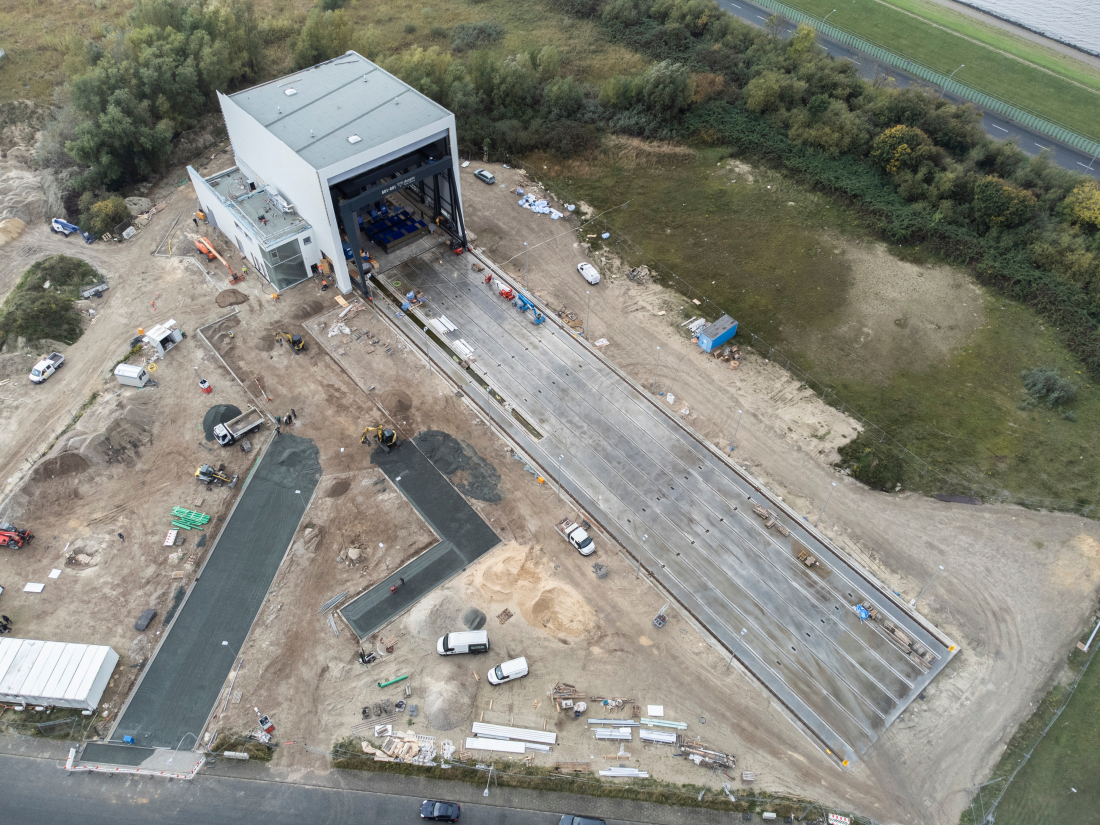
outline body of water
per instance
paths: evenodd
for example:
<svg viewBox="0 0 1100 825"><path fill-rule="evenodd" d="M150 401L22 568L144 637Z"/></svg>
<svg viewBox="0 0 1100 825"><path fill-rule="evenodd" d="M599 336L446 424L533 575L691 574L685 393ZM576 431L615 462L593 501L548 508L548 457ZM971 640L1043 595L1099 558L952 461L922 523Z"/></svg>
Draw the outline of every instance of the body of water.
<svg viewBox="0 0 1100 825"><path fill-rule="evenodd" d="M966 4L1018 24L1031 30L1100 56L1100 0L961 0Z"/></svg>

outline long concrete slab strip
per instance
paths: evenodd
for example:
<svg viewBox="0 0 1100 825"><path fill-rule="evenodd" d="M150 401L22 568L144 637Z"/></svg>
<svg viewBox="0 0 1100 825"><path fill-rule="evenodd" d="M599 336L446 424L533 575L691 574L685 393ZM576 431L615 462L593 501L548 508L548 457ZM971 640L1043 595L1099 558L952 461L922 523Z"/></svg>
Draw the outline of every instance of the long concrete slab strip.
<svg viewBox="0 0 1100 825"><path fill-rule="evenodd" d="M431 301L413 317L393 312L393 321L459 386L469 385L473 401L493 411L494 421L551 476L560 464L563 486L639 560L653 576L801 721L816 740L843 762L858 758L957 652L952 642L896 601L884 586L839 551L760 484L731 463L547 312L548 322L536 327L473 274L466 256L437 265L435 255L408 259L380 277L425 290ZM461 338L475 349L474 371L547 437L537 439L485 393L422 328L422 323L440 312L458 329L444 338ZM775 512L790 536L765 529L751 509L756 502ZM924 662L884 627L886 618L929 653ZM861 621L854 607L866 601L880 612L880 621ZM797 560L802 546L822 562L810 570Z"/></svg>
<svg viewBox="0 0 1100 825"><path fill-rule="evenodd" d="M414 438L413 443L404 443L389 453L376 449L371 458L440 538L440 542L380 583L350 602L339 611L360 639L375 632L410 606L499 543L499 537L419 449ZM405 581L394 593L389 591L402 577Z"/></svg>
<svg viewBox="0 0 1100 825"><path fill-rule="evenodd" d="M177 748L181 743L194 745L188 734L200 734L285 554L321 476L318 449L312 440L284 433L274 438L254 471L191 590L124 709L111 737L117 741L130 734L140 747Z"/></svg>

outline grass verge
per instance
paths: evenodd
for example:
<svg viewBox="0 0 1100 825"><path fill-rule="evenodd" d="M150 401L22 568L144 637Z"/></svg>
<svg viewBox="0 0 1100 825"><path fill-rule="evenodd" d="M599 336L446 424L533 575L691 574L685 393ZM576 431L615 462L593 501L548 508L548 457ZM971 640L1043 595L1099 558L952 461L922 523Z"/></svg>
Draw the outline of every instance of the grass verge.
<svg viewBox="0 0 1100 825"><path fill-rule="evenodd" d="M832 0L783 0L788 5L820 19L831 14L828 23L947 75L966 64L955 76L955 80L995 96L1095 140L1100 140L1100 72L1085 64L1006 33L995 33L986 26L956 13L934 11L918 0L891 0L892 5L872 0L861 0L839 5Z"/></svg>
<svg viewBox="0 0 1100 825"><path fill-rule="evenodd" d="M736 801L701 785L676 785L654 779L635 780L629 783L607 781L591 774L567 775L553 772L550 768L511 765L493 773L501 786L531 790L560 792L730 812L775 812L780 818L799 815L810 803L804 800L773 795L764 792L738 792ZM378 762L361 752L360 738L348 737L334 744L332 764L334 768L403 775L460 782L482 787L487 779L485 771L455 763L448 768L428 767L399 763Z"/></svg>
<svg viewBox="0 0 1100 825"><path fill-rule="evenodd" d="M879 249L880 279L892 279L898 257L917 274L934 264L919 247L892 247L888 255L868 239L853 211L766 168L729 165L726 150L706 147L690 152L670 146L616 151L612 140L604 154L564 163L542 155L528 159L526 169L540 169L550 185L592 205L597 212L630 199L628 210L612 210L604 219L611 230L610 250L634 264L660 262L681 278L666 283L689 297L706 297L741 323L737 338L750 344L754 332L834 391L827 400L864 416L932 466L900 464L902 487L928 493L969 491L974 484L994 489L998 498L1063 509L1100 503L1094 480L1100 476L1100 450L1089 435L1100 426L1100 391L1034 310L979 288L961 271L945 301L966 302L970 331L956 332L924 302L924 326L944 325L917 338L923 348L914 348L903 335L862 348L858 333L865 324L864 307L880 300L896 328L906 331L905 294L878 295L877 286L855 276L849 260L860 250ZM1025 397L1021 371L1036 367L1055 367L1077 384L1076 423L1045 407L1019 408ZM859 443L860 450L878 445L879 430L868 430ZM684 311L697 309L685 300Z"/></svg>
<svg viewBox="0 0 1100 825"><path fill-rule="evenodd" d="M1068 659L1069 684L1054 686L1042 700L1033 715L1016 732L991 775L995 779L1011 776L1028 753L1033 753L1009 785L996 811L996 821L1002 825L1052 825L1056 823L1094 821L1100 806L1100 788L1094 779L1100 775L1100 750L1095 746L1100 737L1100 664L1092 662L1097 644L1094 640L1092 652L1087 653L1075 648ZM960 825L974 825L1001 791L1003 783L992 782L963 814ZM1079 676L1076 688L1066 702L1069 686ZM1085 643L1095 624L1095 618L1081 641ZM1056 717L1056 722L1043 737L1044 732Z"/></svg>
<svg viewBox="0 0 1100 825"><path fill-rule="evenodd" d="M227 751L247 753L251 761L270 762L273 758L276 749L275 745L265 744L236 733L220 733L211 749L214 753L219 754Z"/></svg>

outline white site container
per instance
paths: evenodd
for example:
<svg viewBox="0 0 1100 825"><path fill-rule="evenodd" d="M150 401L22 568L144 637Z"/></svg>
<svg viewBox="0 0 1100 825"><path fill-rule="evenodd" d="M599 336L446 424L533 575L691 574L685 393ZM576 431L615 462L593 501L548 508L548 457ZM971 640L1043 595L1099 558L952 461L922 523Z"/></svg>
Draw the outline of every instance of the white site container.
<svg viewBox="0 0 1100 825"><path fill-rule="evenodd" d="M146 367L140 365L120 364L114 369L114 375L120 384L128 386L143 387L149 379L149 374Z"/></svg>

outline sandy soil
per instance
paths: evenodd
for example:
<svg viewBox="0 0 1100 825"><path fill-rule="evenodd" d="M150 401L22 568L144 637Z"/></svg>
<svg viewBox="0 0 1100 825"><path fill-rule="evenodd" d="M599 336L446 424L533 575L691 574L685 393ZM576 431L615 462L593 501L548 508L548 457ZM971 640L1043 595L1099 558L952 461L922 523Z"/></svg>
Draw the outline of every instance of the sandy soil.
<svg viewBox="0 0 1100 825"><path fill-rule="evenodd" d="M520 255L523 243L556 238L531 255L531 282L549 305L584 313L586 290L592 292L592 337L608 337L605 354L644 385L653 381L656 346L663 348L656 384L691 410L685 421L725 450L737 431L735 458L814 518L834 481L838 486L821 523L839 545L909 599L916 595L941 563L946 569L919 603L922 611L964 647L945 674L880 740L866 760L843 772L817 750L757 683L734 668L677 612L660 632L650 622L665 599L597 534L598 556L585 560L567 548L551 527L571 510L550 485L540 485L482 419L370 309L348 316L349 328L371 332L357 341L327 334L339 307L311 281L274 300L251 278L226 297L224 275L150 255L176 215L184 215L173 248L186 250L193 195L186 186L163 195L170 207L130 244L85 247L58 240L41 227L27 229L0 266L0 290L6 291L29 262L58 249L89 257L112 282L96 321L69 351L67 367L40 388L17 380L0 389L0 467L16 491L2 510L39 534L30 550L0 552L3 605L20 635L112 644L124 658L106 702L114 708L147 659L161 624L139 635L131 625L146 605L167 611L179 584L187 584L202 556L170 560L163 541L171 505L190 503L217 518L229 510L231 492L199 488L191 473L200 462L224 461L233 472L247 472L248 457L205 442L200 422L212 403L255 404L276 415L296 409L295 433L316 439L325 478L245 647L235 703L214 723L222 729L248 729L256 705L276 718L280 765L304 771L327 769L327 761L299 746L328 747L362 721L361 708L402 689L378 690L375 683L406 672L420 713L412 729L458 742L474 719L556 729L562 736L556 752L535 761L604 761L617 748L595 743L578 723L554 711L545 696L551 682L569 681L587 693L655 704L758 776L757 788L800 793L896 823L956 822L968 788L983 779L1037 693L1053 680L1100 591L1100 529L1080 518L1001 507L949 506L917 496L874 494L830 469L836 446L854 435L856 425L799 388L779 367L750 354L737 372L700 354L676 324L681 297L607 272L604 283L590 289L574 271L586 252L566 223L520 210L506 190L477 183L465 173L468 221L496 260ZM453 435L500 472L500 502L470 501L505 542L382 631L396 650L365 669L354 660L360 646L346 625L337 639L316 611L328 597L368 587L434 540L409 507L382 479L358 439L365 424L394 423L405 438L428 428ZM108 373L137 327L171 316L191 335L158 366L159 389L118 391ZM438 657L433 645L471 606L486 612L494 650L488 657ZM716 784L714 776L635 740L630 760L672 781ZM523 654L533 663L531 677L494 689L483 673L502 659ZM105 393L43 462L37 459L79 404L95 390ZM309 351L297 354L274 343L274 330L308 333ZM197 392L196 370L215 384L213 397ZM47 581L43 595L19 593L24 581ZM363 550L358 565L337 561L353 545ZM517 172L494 168L499 181L512 187ZM610 566L607 580L591 574L593 560ZM85 564L65 564L74 548L89 558ZM209 348L194 330L235 311L205 331ZM522 255L507 266L520 273Z"/></svg>

